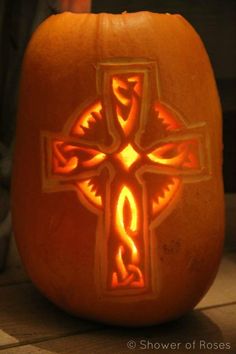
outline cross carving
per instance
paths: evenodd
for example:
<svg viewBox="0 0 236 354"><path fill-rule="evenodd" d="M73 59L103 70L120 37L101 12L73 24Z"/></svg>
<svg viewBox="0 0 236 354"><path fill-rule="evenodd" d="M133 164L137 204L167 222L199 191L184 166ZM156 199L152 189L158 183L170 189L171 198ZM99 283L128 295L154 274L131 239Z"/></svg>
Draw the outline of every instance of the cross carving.
<svg viewBox="0 0 236 354"><path fill-rule="evenodd" d="M43 191L52 192L71 189L77 192L80 202L87 208L98 215L96 250L96 271L94 278L100 292L107 295L120 297L140 294L149 295L156 292L155 275L155 252L152 240L155 229L169 214L181 195L181 190L184 183L197 182L208 177L208 143L205 122L194 125L188 125L181 115L163 102L159 86L157 70L155 62L138 61L129 63L117 62L99 64L97 68L97 78L98 96L84 109L80 109L69 119L61 133L44 132L42 136L43 148Z"/></svg>

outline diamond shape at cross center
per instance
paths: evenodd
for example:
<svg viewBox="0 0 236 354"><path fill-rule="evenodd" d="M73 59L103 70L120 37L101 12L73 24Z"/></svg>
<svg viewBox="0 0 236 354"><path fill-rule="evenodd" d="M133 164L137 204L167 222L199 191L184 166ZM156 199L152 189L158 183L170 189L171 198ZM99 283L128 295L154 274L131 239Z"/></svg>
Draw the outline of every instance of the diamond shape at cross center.
<svg viewBox="0 0 236 354"><path fill-rule="evenodd" d="M139 157L139 155L135 150L131 144L128 144L120 153L116 154L116 156L121 162L123 164L124 168L128 170Z"/></svg>

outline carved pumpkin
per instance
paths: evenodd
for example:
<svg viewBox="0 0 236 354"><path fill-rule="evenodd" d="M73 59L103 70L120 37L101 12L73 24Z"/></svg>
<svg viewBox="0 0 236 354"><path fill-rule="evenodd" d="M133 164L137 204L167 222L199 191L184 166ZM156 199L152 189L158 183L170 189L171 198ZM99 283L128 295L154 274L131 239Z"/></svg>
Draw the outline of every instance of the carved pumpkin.
<svg viewBox="0 0 236 354"><path fill-rule="evenodd" d="M149 325L173 319L193 308L206 292L215 277L222 248L223 234L223 191L221 169L221 114L219 101L210 63L202 43L192 27L179 15L165 15L143 12L130 14L112 15L108 14L88 15L66 13L48 18L34 34L25 56L22 77L13 182L13 219L16 239L23 262L34 283L46 296L62 308L81 317L122 325Z"/></svg>

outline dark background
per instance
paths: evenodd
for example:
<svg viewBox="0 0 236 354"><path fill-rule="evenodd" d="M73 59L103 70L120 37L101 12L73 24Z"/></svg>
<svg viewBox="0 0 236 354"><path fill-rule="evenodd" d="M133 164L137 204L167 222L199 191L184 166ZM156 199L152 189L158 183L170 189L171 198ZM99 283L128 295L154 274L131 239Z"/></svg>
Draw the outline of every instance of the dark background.
<svg viewBox="0 0 236 354"><path fill-rule="evenodd" d="M200 35L208 51L215 73L223 107L224 143L224 173L225 191L231 193L236 192L236 64L236 47L235 43L236 33L236 0L110 0L93 0L92 12L108 12L119 13L125 11L131 12L145 10L164 13L180 13L192 24ZM25 47L32 32L42 20L51 14L59 11L57 1L35 0L0 0L0 154L7 154L14 140L17 105L17 91L22 58Z"/></svg>

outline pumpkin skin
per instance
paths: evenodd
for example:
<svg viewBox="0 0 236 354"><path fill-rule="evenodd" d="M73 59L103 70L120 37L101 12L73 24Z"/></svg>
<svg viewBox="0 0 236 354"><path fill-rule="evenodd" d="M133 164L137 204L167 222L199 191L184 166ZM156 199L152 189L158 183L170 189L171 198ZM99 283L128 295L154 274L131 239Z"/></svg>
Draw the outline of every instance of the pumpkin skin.
<svg viewBox="0 0 236 354"><path fill-rule="evenodd" d="M135 326L158 324L178 317L193 308L204 295L212 283L216 274L222 250L224 227L224 208L222 174L222 151L221 110L212 70L202 42L189 24L180 15L166 15L142 12L130 14L76 14L66 13L50 17L35 32L26 51L22 74L12 187L12 207L14 232L23 263L31 279L42 293L61 308L80 317L118 325ZM162 193L172 185L168 179L173 177L182 187L174 202L163 202L163 210L155 218L160 221L153 226L151 235L149 226L153 220L150 215L146 216L142 202L144 190L140 184L133 182L130 170L123 178L127 180L126 190L120 188L121 168L116 157L114 171L116 177L107 188L110 192L110 203L99 215L96 207L90 208L90 204L82 192L76 192L75 181L67 183L66 167L73 169L76 161L80 161L79 146L73 129L79 131L82 117L88 108L93 111L95 102L103 105L103 118L95 119L95 126L104 119L104 107L112 112L107 119L108 125L114 118L115 102L128 93L128 101L138 86L137 79L143 84L141 94L135 93L141 103L144 94L154 95L142 105L149 113L154 101L163 108L152 120L161 116L160 129L155 125L145 130L147 154L152 154L147 162L139 160L140 166L158 162L159 168L163 163L163 156L169 159L187 149L198 156L194 163L189 154L183 165L168 162L168 169L147 179L147 204L155 193ZM124 194L122 209L126 232L130 238L136 210L130 205L135 202L138 215L137 228L146 220L147 244L142 240L142 230L138 230L137 245L141 262L134 261L129 270L133 280L127 285L119 285L123 281L115 268L119 255L126 264L131 253L125 253L123 244L116 252L119 241L112 241L117 229L114 225L122 190ZM166 156L159 150L160 144L152 148L147 144L154 140L172 142ZM102 72L108 72L108 83L104 92L99 88ZM99 140L104 128L99 126L92 137L93 141ZM109 217L113 218L107 234L100 221L106 223ZM166 111L167 116L173 116L172 126L162 121ZM121 81L114 96L116 82L111 86L116 77ZM148 84L144 90L144 77L150 73ZM98 185L109 185L103 176ZM142 284L138 267L143 271L144 286ZM173 141L169 138L170 134L177 134ZM64 163L57 159L58 150ZM87 172L86 167L82 167L79 173ZM109 70L115 67L115 77ZM102 242L110 246L99 247ZM131 132L130 141L136 137Z"/></svg>

